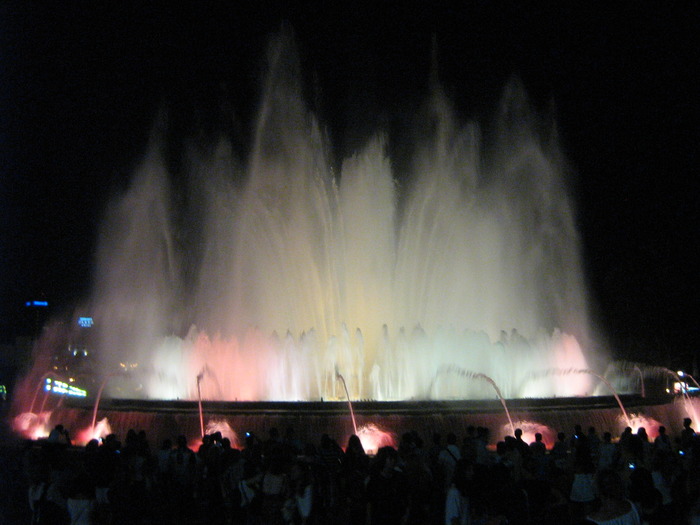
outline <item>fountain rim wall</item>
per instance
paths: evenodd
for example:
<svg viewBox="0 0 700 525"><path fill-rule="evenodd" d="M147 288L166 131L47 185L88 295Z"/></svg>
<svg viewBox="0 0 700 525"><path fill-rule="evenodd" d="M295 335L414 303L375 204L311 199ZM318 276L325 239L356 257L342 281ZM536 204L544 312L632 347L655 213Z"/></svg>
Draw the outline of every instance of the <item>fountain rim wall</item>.
<svg viewBox="0 0 700 525"><path fill-rule="evenodd" d="M378 401L360 400L352 402L353 409L356 414L394 414L417 415L435 413L484 413L503 412L503 407L499 399L491 400L430 400ZM340 415L348 412L348 401L222 401L202 400L203 411L209 414L293 414ZM509 410L533 412L556 410L618 408L619 406L614 396L602 396L547 398L522 398L505 400ZM198 412L198 400L153 400L113 398L101 400L98 408L99 412L158 412L183 413ZM627 408L656 405L671 404L677 396L669 395L646 397L636 394L619 395L623 405ZM95 401L87 398L78 400L66 400L65 406L72 408L93 410Z"/></svg>

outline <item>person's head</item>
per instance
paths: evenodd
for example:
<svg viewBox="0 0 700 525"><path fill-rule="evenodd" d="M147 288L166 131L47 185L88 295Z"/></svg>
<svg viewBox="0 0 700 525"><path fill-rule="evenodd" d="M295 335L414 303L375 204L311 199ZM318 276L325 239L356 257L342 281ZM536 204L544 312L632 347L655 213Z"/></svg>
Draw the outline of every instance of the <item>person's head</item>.
<svg viewBox="0 0 700 525"><path fill-rule="evenodd" d="M540 442L541 442L543 438L542 434L538 432L538 433L535 434L535 441L539 443Z"/></svg>
<svg viewBox="0 0 700 525"><path fill-rule="evenodd" d="M362 444L360 438L354 434L349 437L346 452L364 454L365 452Z"/></svg>
<svg viewBox="0 0 700 525"><path fill-rule="evenodd" d="M522 435L523 433L522 429L518 428L517 427L514 431L514 435L516 439L522 439Z"/></svg>
<svg viewBox="0 0 700 525"><path fill-rule="evenodd" d="M375 468L380 472L386 473L392 472L398 459L398 452L392 446L385 446L378 449L377 453L374 459Z"/></svg>
<svg viewBox="0 0 700 525"><path fill-rule="evenodd" d="M691 424L692 424L692 420L689 418L684 418L683 423L684 428L690 428Z"/></svg>
<svg viewBox="0 0 700 525"><path fill-rule="evenodd" d="M606 443L611 443L611 438L612 440L611 433L607 431L603 433L603 441Z"/></svg>
<svg viewBox="0 0 700 525"><path fill-rule="evenodd" d="M96 452L99 447L99 442L98 440L93 438L86 444L85 449L86 453L91 453Z"/></svg>
<svg viewBox="0 0 700 525"><path fill-rule="evenodd" d="M658 434L661 436L665 435L666 431L666 430L665 426L662 425L658 427Z"/></svg>

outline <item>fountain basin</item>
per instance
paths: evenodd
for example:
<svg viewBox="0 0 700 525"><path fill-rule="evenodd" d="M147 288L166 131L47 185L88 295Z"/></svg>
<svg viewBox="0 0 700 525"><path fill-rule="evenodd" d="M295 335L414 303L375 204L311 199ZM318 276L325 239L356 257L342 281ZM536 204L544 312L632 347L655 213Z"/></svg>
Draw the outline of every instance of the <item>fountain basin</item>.
<svg viewBox="0 0 700 525"><path fill-rule="evenodd" d="M294 427L298 441L317 444L325 432L342 444L354 432L346 401L290 402L240 402L202 401L206 431L220 430L231 439L234 446L242 446L246 432L265 439L270 428L276 427L282 432L289 426ZM393 437L395 441L405 432L415 431L428 443L435 432L445 435L452 431L460 437L465 436L469 426L489 428L491 445L511 433L508 420L499 399L489 400L402 401L389 402L359 401L353 403L358 429L372 427ZM549 447L555 441L557 432L562 431L570 435L575 425L594 426L600 435L607 430L617 437L627 425L614 396L597 396L506 400L514 425L523 429L527 439L536 432L542 433ZM123 439L129 429L145 430L153 445L183 433L193 442L200 436L200 427L197 401L178 401L118 399L105 399L100 404L98 421L108 420L110 430ZM622 400L636 427L644 426L650 436L655 437L659 423L665 425L671 435L681 430L687 407L675 396L643 397L636 395L622 395ZM93 407L87 400L69 400L52 411L51 424L61 423L74 430L90 427Z"/></svg>

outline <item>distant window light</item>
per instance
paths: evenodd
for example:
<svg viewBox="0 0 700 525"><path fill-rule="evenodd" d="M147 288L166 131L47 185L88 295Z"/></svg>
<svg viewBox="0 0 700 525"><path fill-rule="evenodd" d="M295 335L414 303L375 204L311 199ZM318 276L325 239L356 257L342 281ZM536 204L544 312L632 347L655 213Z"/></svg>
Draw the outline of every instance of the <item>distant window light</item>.
<svg viewBox="0 0 700 525"><path fill-rule="evenodd" d="M79 326L84 328L88 328L93 326L94 322L92 317L80 317L78 320L78 324Z"/></svg>

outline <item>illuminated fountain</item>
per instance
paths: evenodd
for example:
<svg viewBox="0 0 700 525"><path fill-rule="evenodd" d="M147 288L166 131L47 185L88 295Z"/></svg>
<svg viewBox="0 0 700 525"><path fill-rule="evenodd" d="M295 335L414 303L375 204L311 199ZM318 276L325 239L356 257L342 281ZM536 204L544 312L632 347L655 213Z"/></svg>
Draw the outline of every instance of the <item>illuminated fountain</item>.
<svg viewBox="0 0 700 525"><path fill-rule="evenodd" d="M429 398L430 383L440 367L454 365L492 377L507 398L565 396L591 394L589 377L554 377L519 389L523 377L546 368L589 368L579 342L591 345L577 234L557 146L539 136L520 87L509 86L498 115L494 142L484 145L476 124L458 124L449 102L436 85L422 117L409 169L399 174L381 133L336 168L321 126L303 104L294 47L283 37L269 52L270 68L249 157L237 160L224 140L190 162L185 184L175 185L162 159L158 134L126 193L108 211L98 255L98 270L92 305L103 372L107 373L125 362L155 371L132 396L159 399L197 399L196 374L206 365L216 378L200 384L202 399L237 400L324 400L345 398L335 379L336 368L344 375L352 399L400 400ZM479 384L462 381L441 383L440 396L447 399L491 398L492 393Z"/></svg>
<svg viewBox="0 0 700 525"><path fill-rule="evenodd" d="M86 308L95 317L96 348L106 397L198 402L195 436L205 431L204 410L213 415L212 401L348 401L351 410L361 400L415 402L494 399L494 390L480 381L467 381L458 374L443 374L436 388L435 379L443 369L469 371L470 377L488 378L502 401L527 398L559 398L594 395L591 373L543 374L547 370L590 370L586 352L597 346L589 325L578 235L560 153L553 137L542 133L518 84L508 85L487 142L475 123L462 124L436 82L418 121L410 159L391 158L390 138L378 132L364 147L337 163L322 126L303 104L296 52L286 35L269 47L269 69L249 155L237 159L226 139L189 153L177 178L168 171L163 152L165 131L155 128L149 149L128 188L107 210L98 251L94 290ZM386 429L374 425L355 410L352 432L372 434L374 444L387 442L400 423L385 414ZM246 418L227 430L237 436L256 422ZM95 403L92 426L98 421Z"/></svg>

